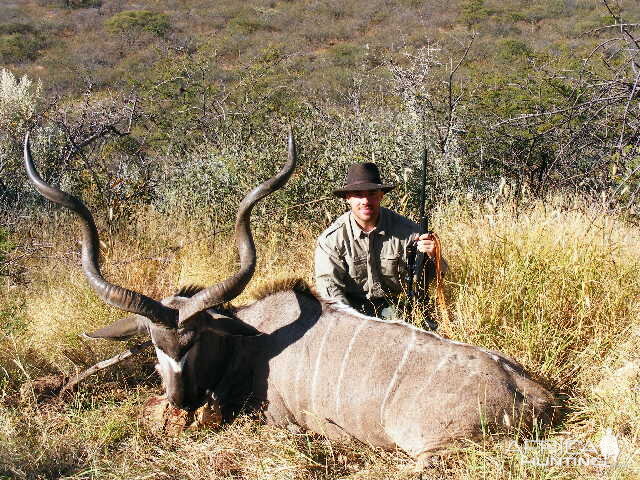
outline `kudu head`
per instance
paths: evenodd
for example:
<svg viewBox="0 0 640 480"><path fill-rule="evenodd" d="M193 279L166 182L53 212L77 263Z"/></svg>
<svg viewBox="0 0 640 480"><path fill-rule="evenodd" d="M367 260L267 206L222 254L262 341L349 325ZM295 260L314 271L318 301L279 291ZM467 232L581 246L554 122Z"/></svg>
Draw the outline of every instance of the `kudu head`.
<svg viewBox="0 0 640 480"><path fill-rule="evenodd" d="M235 228L235 237L240 259L239 271L218 284L196 291L183 290L174 296L158 301L136 292L108 282L101 274L99 263L99 237L92 215L79 199L45 183L38 174L33 163L28 133L24 139L24 158L28 177L40 194L49 200L73 211L79 218L82 225L82 267L92 289L106 303L134 314L85 336L92 338L122 340L138 334L150 335L158 360L156 368L161 377L168 399L175 407L192 410L202 405L220 377L226 355L232 347L230 340L235 336L257 335L258 331L237 319L217 313L215 307L232 300L244 290L254 273L256 262L256 252L250 228L250 212L258 201L283 186L295 168L296 150L293 136L290 131L288 145L288 161L276 175L255 188L245 196L238 209Z"/></svg>

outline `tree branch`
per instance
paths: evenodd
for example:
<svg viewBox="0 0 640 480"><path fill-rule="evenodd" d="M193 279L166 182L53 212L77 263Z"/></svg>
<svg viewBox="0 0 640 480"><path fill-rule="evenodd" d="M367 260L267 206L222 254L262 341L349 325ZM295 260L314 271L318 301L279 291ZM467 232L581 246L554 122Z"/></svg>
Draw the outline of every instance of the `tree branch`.
<svg viewBox="0 0 640 480"><path fill-rule="evenodd" d="M140 344L134 345L129 349L109 359L102 361L80 373L72 376L60 391L59 395L61 396L74 388L81 381L99 371L121 362L126 359L141 352L153 344L150 340Z"/></svg>

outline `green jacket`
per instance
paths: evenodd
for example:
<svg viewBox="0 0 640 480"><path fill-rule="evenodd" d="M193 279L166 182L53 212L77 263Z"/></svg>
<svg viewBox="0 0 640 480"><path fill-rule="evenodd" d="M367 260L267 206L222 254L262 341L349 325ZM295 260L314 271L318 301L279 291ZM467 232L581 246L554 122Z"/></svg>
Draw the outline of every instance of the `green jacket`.
<svg viewBox="0 0 640 480"><path fill-rule="evenodd" d="M407 274L407 245L417 237L419 230L418 224L390 210L382 208L377 228L367 234L361 230L350 211L343 214L320 235L317 241L315 256L315 269L316 287L321 296L338 300L370 314L370 309L364 307L368 304L383 304L393 300L406 289L405 281ZM423 285L434 275L432 262L430 262L423 282L417 282Z"/></svg>

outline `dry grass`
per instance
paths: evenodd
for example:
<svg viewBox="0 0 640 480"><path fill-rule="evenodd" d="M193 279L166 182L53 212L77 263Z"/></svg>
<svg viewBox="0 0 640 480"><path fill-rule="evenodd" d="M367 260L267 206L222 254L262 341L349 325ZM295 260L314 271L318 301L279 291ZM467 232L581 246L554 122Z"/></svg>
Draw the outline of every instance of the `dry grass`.
<svg viewBox="0 0 640 480"><path fill-rule="evenodd" d="M506 351L559 392L566 408L550 438L597 443L607 427L617 435L621 448L620 469L526 464L511 440L464 445L425 474L425 478L538 478L632 478L640 473L640 427L636 419L640 416L640 242L637 230L594 210L536 206L514 216L511 207L493 208L456 204L436 213L433 220L442 238L451 269L447 279L447 294L456 321L440 327L447 336ZM2 292L0 308L20 318L21 328L7 327L0 338L0 478L141 478L414 479L413 462L400 452L382 452L357 443L337 444L306 432L291 432L243 418L219 431L196 432L169 439L142 429L136 418L144 399L160 391L147 356L141 367L130 362L88 380L70 402L39 405L28 393L19 400L18 389L25 380L46 374L67 373L122 349L122 345L98 342L85 345L76 334L104 325L121 315L97 301L86 286L72 251L75 246L66 228L51 238L39 237L55 245L47 258L34 257L27 263L29 283ZM169 294L183 284L218 282L235 269L234 246L228 233L211 236L194 220L168 220L152 213L110 241L104 252L105 274L115 281L158 298ZM300 225L257 230L259 266L251 287L258 288L275 278L300 276L312 282L313 243L322 226ZM250 290L238 302L251 301Z"/></svg>

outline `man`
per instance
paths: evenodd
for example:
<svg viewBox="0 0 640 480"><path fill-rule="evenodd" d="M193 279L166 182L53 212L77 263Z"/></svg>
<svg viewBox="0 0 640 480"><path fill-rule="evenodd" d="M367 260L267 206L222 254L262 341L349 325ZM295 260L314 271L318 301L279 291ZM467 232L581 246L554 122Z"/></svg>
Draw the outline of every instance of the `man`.
<svg viewBox="0 0 640 480"><path fill-rule="evenodd" d="M393 318L398 295L406 288L405 280L407 276L407 251L413 242L417 242L417 250L430 258L435 257L435 243L430 233L420 234L418 224L380 205L385 194L393 189L394 185L383 183L377 166L372 163L357 163L349 168L345 185L333 191L334 195L345 199L351 210L341 216L318 237L315 255L316 287L322 296L338 300L367 315ZM430 278L434 278L435 272L433 262L429 261L423 271L425 276L420 283L423 289ZM446 262L443 262L443 272L447 270Z"/></svg>

